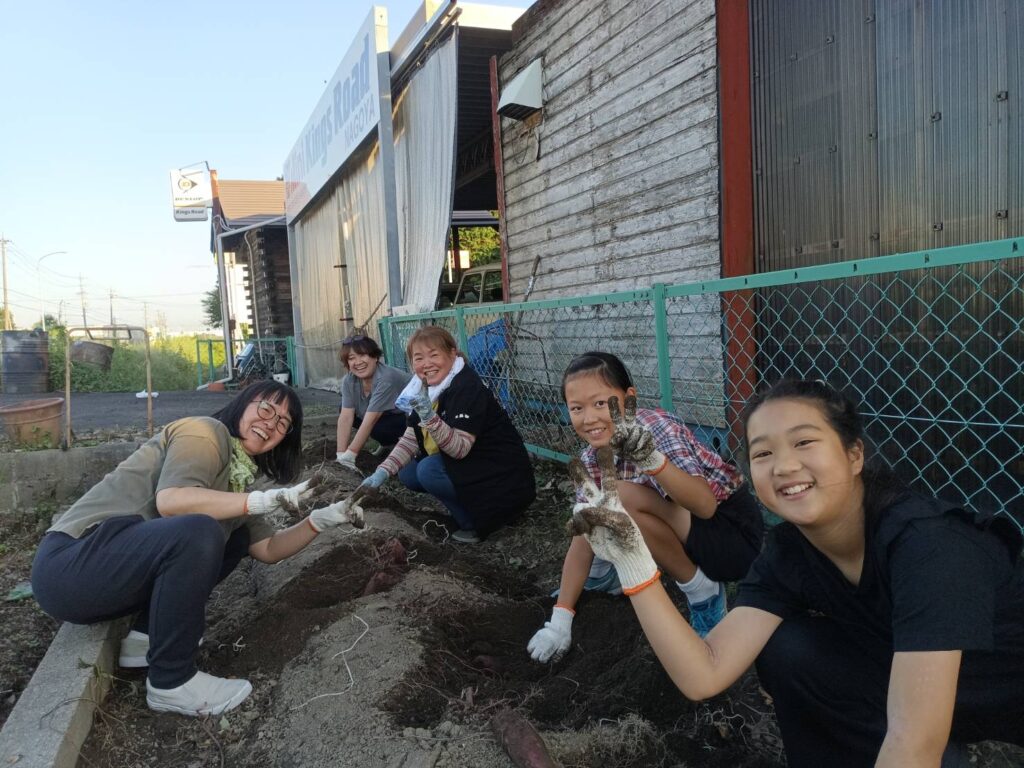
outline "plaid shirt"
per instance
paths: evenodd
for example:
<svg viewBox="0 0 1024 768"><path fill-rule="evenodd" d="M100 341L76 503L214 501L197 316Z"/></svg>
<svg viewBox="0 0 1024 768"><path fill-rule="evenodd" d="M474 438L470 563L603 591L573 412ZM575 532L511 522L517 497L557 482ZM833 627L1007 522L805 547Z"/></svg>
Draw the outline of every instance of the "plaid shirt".
<svg viewBox="0 0 1024 768"><path fill-rule="evenodd" d="M653 435L656 447L672 464L695 477L704 477L717 501L721 502L729 497L745 480L744 476L732 465L723 460L717 453L700 443L682 421L675 416L661 409L649 409L639 408L636 415L637 423L647 428ZM666 493L654 478L642 472L632 463L616 456L616 465L620 479L652 488L666 498ZM581 461L596 483L601 483L595 448L587 447L581 455ZM577 490L577 502L586 500Z"/></svg>

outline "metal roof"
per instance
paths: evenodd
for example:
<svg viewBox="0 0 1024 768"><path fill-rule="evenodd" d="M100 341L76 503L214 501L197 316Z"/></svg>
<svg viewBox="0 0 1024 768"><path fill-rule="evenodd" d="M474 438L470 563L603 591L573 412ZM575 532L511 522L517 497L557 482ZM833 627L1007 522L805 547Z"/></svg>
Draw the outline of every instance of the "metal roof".
<svg viewBox="0 0 1024 768"><path fill-rule="evenodd" d="M285 215L284 181L246 180L231 180L217 179L217 194L227 229L233 229L260 224Z"/></svg>

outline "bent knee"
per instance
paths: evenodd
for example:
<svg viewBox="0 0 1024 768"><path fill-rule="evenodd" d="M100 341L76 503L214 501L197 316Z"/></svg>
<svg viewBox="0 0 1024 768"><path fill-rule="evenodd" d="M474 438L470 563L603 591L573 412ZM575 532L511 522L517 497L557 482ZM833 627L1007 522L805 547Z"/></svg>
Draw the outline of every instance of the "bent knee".
<svg viewBox="0 0 1024 768"><path fill-rule="evenodd" d="M176 548L198 558L204 559L209 558L218 560L222 557L226 542L224 530L219 522L209 516L201 514L192 514L169 518L174 524L166 526Z"/></svg>

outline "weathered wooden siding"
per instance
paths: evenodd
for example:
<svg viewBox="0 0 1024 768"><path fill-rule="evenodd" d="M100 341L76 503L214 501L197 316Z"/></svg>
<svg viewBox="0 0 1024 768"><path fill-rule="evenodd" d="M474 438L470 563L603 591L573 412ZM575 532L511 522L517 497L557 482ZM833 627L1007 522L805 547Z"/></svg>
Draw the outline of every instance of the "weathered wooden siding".
<svg viewBox="0 0 1024 768"><path fill-rule="evenodd" d="M718 169L715 17L713 0L580 0L576 2L540 3L517 24L518 42L500 62L501 82L507 82L535 57L543 60L545 109L525 122L502 120L511 300L522 299L535 256L542 258L531 299L543 299L718 277L721 268L718 244Z"/></svg>
<svg viewBox="0 0 1024 768"><path fill-rule="evenodd" d="M293 324L290 275L289 268L287 239L284 227L263 227L245 234L243 244L239 247L238 258L248 265L248 259L251 255L252 271L247 282L250 304L255 307L254 321L258 323L258 332L261 337L285 337L293 334Z"/></svg>
<svg viewBox="0 0 1024 768"><path fill-rule="evenodd" d="M722 270L719 243L719 172L715 0L541 0L513 28L517 41L499 63L500 82L507 83L532 60L542 58L544 110L524 121L501 120L511 301L523 300L536 256L540 260L530 300L559 298L718 278ZM595 312L532 312L521 320L516 373L523 386L547 382L573 355L595 347L618 353L627 362L648 400L658 401L655 342L651 306L628 305ZM675 306L669 308L669 335L685 341L686 355L673 356L674 388L692 393L694 406L683 418L705 423L722 421L719 412L705 409L706 402L722 402L720 313L717 301L701 303L701 313Z"/></svg>

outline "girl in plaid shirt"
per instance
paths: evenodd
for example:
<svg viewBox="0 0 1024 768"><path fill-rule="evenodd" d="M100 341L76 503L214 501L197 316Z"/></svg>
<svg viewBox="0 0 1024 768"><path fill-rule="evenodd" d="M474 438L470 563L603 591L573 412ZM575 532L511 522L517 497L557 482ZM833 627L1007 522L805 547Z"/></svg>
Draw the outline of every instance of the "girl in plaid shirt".
<svg viewBox="0 0 1024 768"><path fill-rule="evenodd" d="M587 444L580 461L597 483L601 481L595 450L610 444L615 451L619 493L623 505L637 524L656 561L688 598L691 626L703 637L726 615L724 582L742 579L761 549L764 518L740 471L698 441L681 420L661 409L635 409L636 390L622 360L610 353L588 352L572 360L563 377L563 393L574 429ZM556 660L569 649L575 605L584 588L621 593L612 564L596 558L584 536L574 536L564 562L558 598L550 620L532 637L527 650L538 661ZM625 419L616 406L626 403Z"/></svg>

